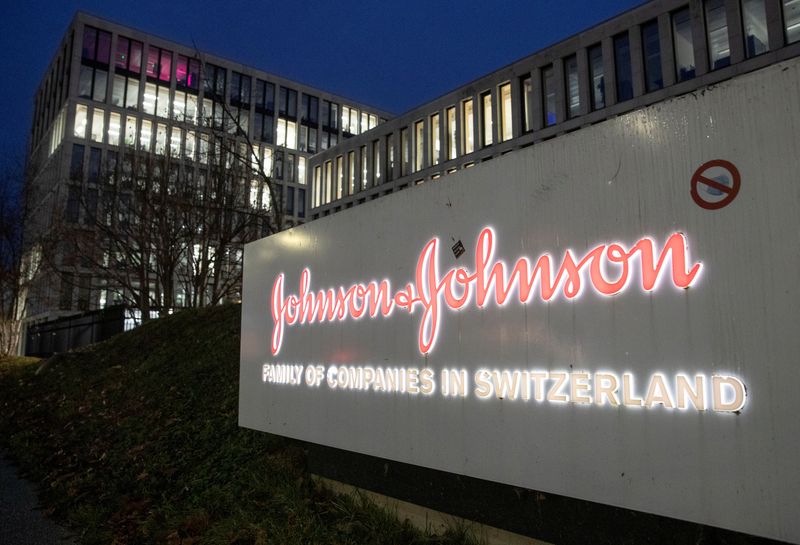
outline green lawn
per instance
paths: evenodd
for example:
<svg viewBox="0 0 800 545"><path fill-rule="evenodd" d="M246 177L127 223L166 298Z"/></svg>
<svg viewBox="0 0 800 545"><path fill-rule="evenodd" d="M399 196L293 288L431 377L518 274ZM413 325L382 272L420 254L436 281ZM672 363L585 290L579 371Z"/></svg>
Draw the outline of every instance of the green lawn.
<svg viewBox="0 0 800 545"><path fill-rule="evenodd" d="M456 528L444 536L424 535L389 514L358 498L339 496L319 487L306 472L303 444L237 427L237 411L240 307L231 305L181 313L153 322L88 349L56 356L44 362L28 358L0 359L0 443L30 479L41 484L41 499L48 512L74 530L81 544L189 543L262 544L468 543L472 539Z"/></svg>

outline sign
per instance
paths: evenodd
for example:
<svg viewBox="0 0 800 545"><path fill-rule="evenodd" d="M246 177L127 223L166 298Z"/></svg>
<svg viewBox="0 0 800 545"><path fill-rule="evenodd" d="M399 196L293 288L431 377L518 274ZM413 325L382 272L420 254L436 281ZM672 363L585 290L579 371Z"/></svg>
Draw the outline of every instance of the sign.
<svg viewBox="0 0 800 545"><path fill-rule="evenodd" d="M800 162L793 150L798 111L789 116L782 104L800 85L798 62L737 77L689 100L678 98L543 142L247 245L244 272L239 421L242 426L348 450L489 480L800 543L800 466L796 462L800 426L798 310L800 306L800 221L796 177ZM734 157L740 177L765 188L721 214L709 214L686 198L686 182L709 157ZM762 107L729 115L742 96L763 98ZM712 133L701 121L711 116L715 121ZM701 177L717 176L706 164Z"/></svg>
<svg viewBox="0 0 800 545"><path fill-rule="evenodd" d="M724 160L713 160L705 163L699 167L692 177L691 184L691 196L697 205L708 210L715 210L725 207L735 199L740 189L741 177L738 170L731 162Z"/></svg>

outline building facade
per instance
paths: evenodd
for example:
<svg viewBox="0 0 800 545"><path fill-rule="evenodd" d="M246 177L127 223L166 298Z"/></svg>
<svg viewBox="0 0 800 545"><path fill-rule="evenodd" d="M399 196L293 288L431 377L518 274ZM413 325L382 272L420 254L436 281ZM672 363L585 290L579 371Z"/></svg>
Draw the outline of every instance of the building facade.
<svg viewBox="0 0 800 545"><path fill-rule="evenodd" d="M794 0L654 0L502 68L397 117L373 131L349 139L314 156L311 161L310 217L314 219L441 177L510 152L679 95L685 94L800 54L800 1Z"/></svg>
<svg viewBox="0 0 800 545"><path fill-rule="evenodd" d="M183 188L193 195L190 203L220 203L174 220L174 224L207 238L203 245L186 239L172 274L176 283L168 289L156 277L144 291L151 296L148 307L172 308L198 304L197 296L214 301L237 299L243 243L307 220L306 170L310 155L334 145L351 134L338 123L344 110L360 118L356 133L376 126L388 117L387 113L281 77L80 12L69 27L35 95L29 158L29 198L31 207L26 228L28 268L34 276L28 295L27 316L29 321L102 308L117 303L136 301L129 292L140 286L140 280L127 278L120 270L142 269L157 258L158 248L152 247L149 255L136 246L167 244L162 241L132 242L143 221L135 216L136 189L162 193L172 203ZM204 219L223 208L227 224L240 222L241 231L230 233L226 248L217 248ZM133 254L121 257L127 250L109 243L105 250L97 240L115 233L124 237ZM206 269L206 280L188 279L203 262ZM164 205L148 210L151 217L171 215ZM217 282L216 296L207 293ZM221 185L210 182L216 175Z"/></svg>

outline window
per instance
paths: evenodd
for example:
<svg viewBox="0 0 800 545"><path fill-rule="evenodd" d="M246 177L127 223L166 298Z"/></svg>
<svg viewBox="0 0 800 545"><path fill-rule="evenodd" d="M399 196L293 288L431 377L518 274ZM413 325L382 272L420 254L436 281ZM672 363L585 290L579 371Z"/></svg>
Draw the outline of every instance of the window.
<svg viewBox="0 0 800 545"><path fill-rule="evenodd" d="M118 146L120 142L120 135L121 123L120 114L115 112L111 112L110 115L108 131L108 145Z"/></svg>
<svg viewBox="0 0 800 545"><path fill-rule="evenodd" d="M322 124L324 128L333 129L338 130L339 125L338 104L323 100L322 105Z"/></svg>
<svg viewBox="0 0 800 545"><path fill-rule="evenodd" d="M742 13L745 41L745 52L748 58L756 56L768 51L768 37L767 30L766 13L764 0L742 0Z"/></svg>
<svg viewBox="0 0 800 545"><path fill-rule="evenodd" d="M256 86L255 105L256 109L269 112L274 112L275 90L274 84L258 79L256 81Z"/></svg>
<svg viewBox="0 0 800 545"><path fill-rule="evenodd" d="M694 49L690 13L688 7L672 13L672 20L673 34L676 69L676 77L678 81L684 81L695 77L695 72Z"/></svg>
<svg viewBox="0 0 800 545"><path fill-rule="evenodd" d="M395 137L394 133L390 133L386 138L385 142L386 146L385 150L386 164L386 182L394 180L395 170Z"/></svg>
<svg viewBox="0 0 800 545"><path fill-rule="evenodd" d="M182 91L176 89L173 101L173 111L172 118L178 121L194 124L197 122L197 97L193 94Z"/></svg>
<svg viewBox="0 0 800 545"><path fill-rule="evenodd" d="M564 61L565 78L567 102L567 118L573 118L580 115L580 104L579 83L577 57L576 55L568 56Z"/></svg>
<svg viewBox="0 0 800 545"><path fill-rule="evenodd" d="M306 158L302 156L298 156L298 176L297 183L304 185L307 183L306 176Z"/></svg>
<svg viewBox="0 0 800 545"><path fill-rule="evenodd" d="M336 190L335 197L337 200L343 198L344 186L343 157L341 155L336 158Z"/></svg>
<svg viewBox="0 0 800 545"><path fill-rule="evenodd" d="M79 213L81 194L81 188L78 186L69 186L65 214L65 221L68 223L77 223L79 218Z"/></svg>
<svg viewBox="0 0 800 545"><path fill-rule="evenodd" d="M172 52L155 46L149 46L146 67L146 73L148 77L165 82L170 83L172 63Z"/></svg>
<svg viewBox="0 0 800 545"><path fill-rule="evenodd" d="M286 147L290 149L297 149L297 140L296 121L289 121L279 117L277 125L277 145Z"/></svg>
<svg viewBox="0 0 800 545"><path fill-rule="evenodd" d="M525 132L529 132L533 129L532 124L532 107L533 93L532 80L531 76L523 76L520 78L522 123Z"/></svg>
<svg viewBox="0 0 800 545"><path fill-rule="evenodd" d="M604 65L603 64L602 48L599 44L589 48L588 51L591 86L591 94L592 110L598 110L605 107Z"/></svg>
<svg viewBox="0 0 800 545"><path fill-rule="evenodd" d="M139 136L139 149L149 150L151 146L152 136L152 122L148 120L142 120L141 125Z"/></svg>
<svg viewBox="0 0 800 545"><path fill-rule="evenodd" d="M456 107L449 107L446 111L446 131L447 159L450 160L455 159L457 155L457 140L456 117ZM393 157L391 159L393 163Z"/></svg>
<svg viewBox="0 0 800 545"><path fill-rule="evenodd" d="M181 54L177 55L176 72L176 82L178 87L182 89L199 91L200 67L199 60L187 57Z"/></svg>
<svg viewBox="0 0 800 545"><path fill-rule="evenodd" d="M287 191L286 210L287 215L294 215L295 211L294 201L295 199L295 187L287 187Z"/></svg>
<svg viewBox="0 0 800 545"><path fill-rule="evenodd" d="M212 96L221 101L224 99L225 86L226 82L226 70L222 68L206 62L204 69L205 69L204 78L204 92L206 96Z"/></svg>
<svg viewBox="0 0 800 545"><path fill-rule="evenodd" d="M170 145L170 156L174 158L180 157L181 153L182 142L183 138L181 129L176 127L171 128Z"/></svg>
<svg viewBox="0 0 800 545"><path fill-rule="evenodd" d="M312 190L312 196L313 206L316 207L320 206L322 201L322 176L321 167L317 166L314 170L314 174Z"/></svg>
<svg viewBox="0 0 800 545"><path fill-rule="evenodd" d="M324 199L323 203L330 203L333 199L332 189L333 165L332 161L325 161L324 184L325 185L324 192Z"/></svg>
<svg viewBox="0 0 800 545"><path fill-rule="evenodd" d="M86 138L86 134L88 119L88 107L82 104L77 104L74 122L74 128L73 133L74 137L84 139Z"/></svg>
<svg viewBox="0 0 800 545"><path fill-rule="evenodd" d="M273 174L275 178L280 179L284 178L284 151L274 151L274 167Z"/></svg>
<svg viewBox="0 0 800 545"><path fill-rule="evenodd" d="M402 128L400 132L401 160L401 176L405 176L409 173L410 157L410 143L409 139L408 128Z"/></svg>
<svg viewBox="0 0 800 545"><path fill-rule="evenodd" d="M294 119L297 119L297 91L283 87L280 88L279 107L279 115Z"/></svg>
<svg viewBox="0 0 800 545"><path fill-rule="evenodd" d="M250 104L251 84L251 77L233 71L231 76L230 95L230 102L232 106L248 108Z"/></svg>
<svg viewBox="0 0 800 545"><path fill-rule="evenodd" d="M164 124L158 123L156 131L155 150L155 154L164 155L166 150L167 138L166 133L167 129Z"/></svg>
<svg viewBox="0 0 800 545"><path fill-rule="evenodd" d="M169 95L169 87L147 82L145 86L142 104L143 110L146 114L156 115L163 118L169 117L169 108L170 104Z"/></svg>
<svg viewBox="0 0 800 545"><path fill-rule="evenodd" d="M286 182L296 183L296 160L297 156L294 154L287 154L286 177Z"/></svg>
<svg viewBox="0 0 800 545"><path fill-rule="evenodd" d="M93 110L92 121L91 134L91 138L94 142L103 143L103 134L105 129L104 124L104 110L96 108Z"/></svg>
<svg viewBox="0 0 800 545"><path fill-rule="evenodd" d="M424 121L419 121L415 123L415 149L414 172L419 171L423 169L425 165L424 155L425 151L424 140Z"/></svg>
<svg viewBox="0 0 800 545"><path fill-rule="evenodd" d="M663 88L663 83L661 63L660 39L657 19L646 23L641 27L642 39L642 48L644 59L645 85L646 92L650 92Z"/></svg>
<svg viewBox="0 0 800 545"><path fill-rule="evenodd" d="M137 75L141 73L141 69L143 45L141 42L127 38L123 36L118 36L115 57L115 73L128 72L132 75Z"/></svg>
<svg viewBox="0 0 800 545"><path fill-rule="evenodd" d="M318 117L319 101L318 97L302 94L301 111L301 121L308 123L314 124L315 127L318 122Z"/></svg>
<svg viewBox="0 0 800 545"><path fill-rule="evenodd" d="M88 26L84 27L82 55L82 61L93 62L108 66L110 59L111 33Z"/></svg>
<svg viewBox="0 0 800 545"><path fill-rule="evenodd" d="M435 165L439 164L440 160L441 143L440 142L440 117L438 113L436 113L430 116L430 144L431 164Z"/></svg>
<svg viewBox="0 0 800 545"><path fill-rule="evenodd" d="M556 104L556 85L553 65L543 67L541 73L542 77L543 101L543 120L545 126L551 126L557 123Z"/></svg>
<svg viewBox="0 0 800 545"><path fill-rule="evenodd" d="M135 145L137 130L137 118L130 116L126 116L126 121L125 144L128 146L133 146Z"/></svg>
<svg viewBox="0 0 800 545"><path fill-rule="evenodd" d="M361 172L361 190L366 189L368 184L368 167L367 146L360 146Z"/></svg>
<svg viewBox="0 0 800 545"><path fill-rule="evenodd" d="M356 169L355 152L351 150L348 154L348 186L350 196L356 192Z"/></svg>
<svg viewBox="0 0 800 545"><path fill-rule="evenodd" d="M112 98L112 104L116 106L136 110L138 105L139 80L135 78L121 75L115 74L113 83Z"/></svg>
<svg viewBox="0 0 800 545"><path fill-rule="evenodd" d="M372 163L373 185L379 185L381 182L381 172L380 149L380 140L376 140L372 142L372 157L373 159Z"/></svg>
<svg viewBox="0 0 800 545"><path fill-rule="evenodd" d="M360 130L362 133L367 131L370 128L369 123L369 114L366 112L361 112L361 115Z"/></svg>
<svg viewBox="0 0 800 545"><path fill-rule="evenodd" d="M629 38L627 32L614 37L613 42L615 59L617 102L621 102L629 100L633 98L633 85Z"/></svg>
<svg viewBox="0 0 800 545"><path fill-rule="evenodd" d="M500 141L502 142L507 141L513 138L512 106L511 89L511 83L507 83L499 87L500 128Z"/></svg>
<svg viewBox="0 0 800 545"><path fill-rule="evenodd" d="M306 195L306 189L298 189L298 198L297 217L301 218L305 218L306 202L305 203Z"/></svg>
<svg viewBox="0 0 800 545"><path fill-rule="evenodd" d="M493 136L492 127L493 123L492 114L492 102L491 93L488 92L481 95L481 119L482 127L483 147L493 144Z"/></svg>
<svg viewBox="0 0 800 545"><path fill-rule="evenodd" d="M86 98L100 102L105 102L107 90L108 71L83 65L80 69L79 82L79 97Z"/></svg>
<svg viewBox="0 0 800 545"><path fill-rule="evenodd" d="M255 112L254 124L255 138L266 143L274 143L274 116L265 113Z"/></svg>
<svg viewBox="0 0 800 545"><path fill-rule="evenodd" d="M787 43L792 43L800 41L800 0L782 0L783 8L784 22L786 33L786 39Z"/></svg>
<svg viewBox="0 0 800 545"><path fill-rule="evenodd" d="M371 129L377 126L378 124L378 120L377 116L373 114L369 114L369 129Z"/></svg>
<svg viewBox="0 0 800 545"><path fill-rule="evenodd" d="M100 178L101 160L101 149L93 147L90 150L87 181L92 184L97 184Z"/></svg>
<svg viewBox="0 0 800 545"><path fill-rule="evenodd" d="M195 156L196 139L194 131L187 131L186 135L184 151L184 157L188 160L194 160Z"/></svg>
<svg viewBox="0 0 800 545"><path fill-rule="evenodd" d="M344 105L342 107L341 124L343 133L351 135L356 135L360 133L359 129L358 118L359 114L357 109Z"/></svg>
<svg viewBox="0 0 800 545"><path fill-rule="evenodd" d="M730 50L727 26L727 21L725 7L725 0L705 0L705 10L708 38L709 56L710 66L712 70L724 67L730 65Z"/></svg>
<svg viewBox="0 0 800 545"><path fill-rule="evenodd" d="M83 176L83 165L85 148L83 145L73 144L69 174L71 179L80 181Z"/></svg>
<svg viewBox="0 0 800 545"><path fill-rule="evenodd" d="M463 141L462 143L464 154L469 154L474 152L474 125L473 102L472 98L462 102L462 127Z"/></svg>

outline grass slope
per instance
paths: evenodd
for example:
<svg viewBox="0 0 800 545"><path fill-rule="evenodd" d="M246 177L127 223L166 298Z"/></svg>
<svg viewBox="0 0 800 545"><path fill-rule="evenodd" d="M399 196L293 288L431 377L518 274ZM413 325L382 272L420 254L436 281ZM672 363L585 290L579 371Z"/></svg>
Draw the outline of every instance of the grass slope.
<svg viewBox="0 0 800 545"><path fill-rule="evenodd" d="M0 360L0 442L28 477L42 485L40 497L48 512L72 528L81 543L254 544L464 543L470 539L461 528L441 537L424 535L362 499L335 495L315 484L305 470L302 444L237 427L238 366L240 306L225 306L177 313L89 348L51 358L42 364L32 359Z"/></svg>

